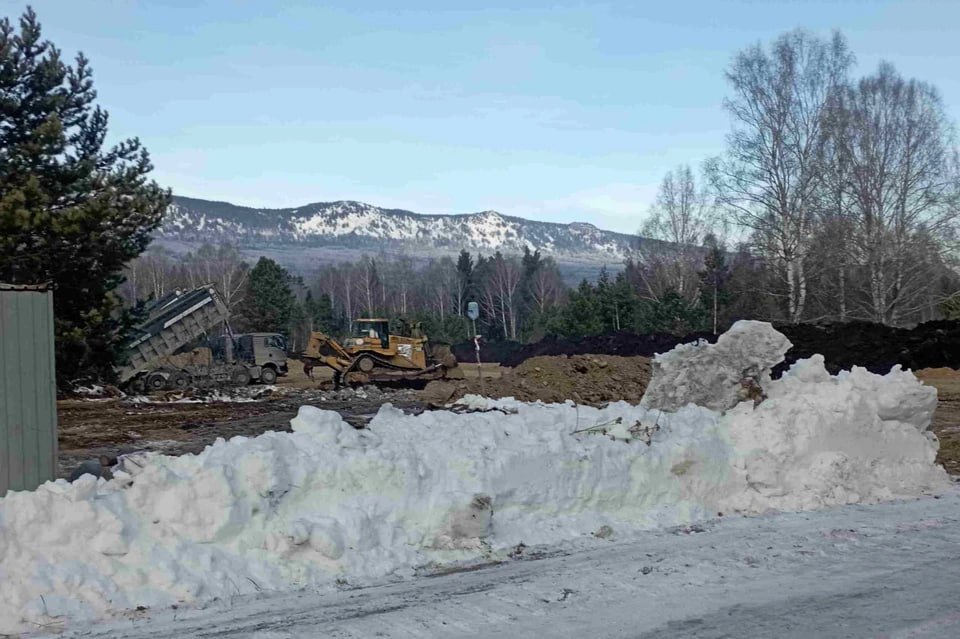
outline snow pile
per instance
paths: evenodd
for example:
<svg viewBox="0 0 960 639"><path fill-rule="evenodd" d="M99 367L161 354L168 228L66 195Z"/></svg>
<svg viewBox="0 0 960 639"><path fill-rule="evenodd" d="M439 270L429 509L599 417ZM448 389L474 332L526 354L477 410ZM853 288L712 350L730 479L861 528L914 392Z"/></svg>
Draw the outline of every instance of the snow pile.
<svg viewBox="0 0 960 639"><path fill-rule="evenodd" d="M726 513L809 508L912 496L945 488L947 475L934 464L937 442L925 433L936 402L935 391L899 369L881 377L859 369L831 378L818 357L796 364L782 379L766 385L767 399L757 406L744 402L723 414L690 404L672 413L619 402L602 409L564 404L546 405L468 397L463 405L484 413L426 412L413 417L385 404L366 430L355 431L335 413L304 406L292 423L294 432L219 441L197 456L151 456L129 465L111 483L86 477L71 485L59 480L31 492L10 493L0 503L0 633L15 633L67 618L95 618L113 610L202 602L265 590L411 577L417 567L488 557L506 557L517 544L548 544L592 535L621 537L642 529L683 524Z"/></svg>
<svg viewBox="0 0 960 639"><path fill-rule="evenodd" d="M105 390L103 386L94 384L90 386L79 386L74 389L74 392L79 395L99 397L105 394Z"/></svg>
<svg viewBox="0 0 960 639"><path fill-rule="evenodd" d="M768 323L742 320L737 322L712 345L703 340L696 343L682 344L665 354L656 355L652 364L652 378L643 398L642 405L668 410L676 410L689 403L721 411L734 407L740 400L741 380L752 379L765 390L770 381L770 369L783 360L783 356L792 346L788 339Z"/></svg>
<svg viewBox="0 0 960 639"><path fill-rule="evenodd" d="M232 389L191 389L184 391L172 391L156 396L139 395L128 397L125 401L130 404L194 404L217 403L249 403L256 402L280 392L279 386L256 386L254 387L243 387Z"/></svg>

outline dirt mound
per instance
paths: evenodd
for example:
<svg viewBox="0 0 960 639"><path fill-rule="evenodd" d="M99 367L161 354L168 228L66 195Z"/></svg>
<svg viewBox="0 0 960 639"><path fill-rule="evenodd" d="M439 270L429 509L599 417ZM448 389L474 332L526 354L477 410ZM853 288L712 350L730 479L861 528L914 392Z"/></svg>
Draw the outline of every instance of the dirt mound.
<svg viewBox="0 0 960 639"><path fill-rule="evenodd" d="M864 322L824 324L777 325L777 329L787 336L794 346L787 354L786 361L775 369L775 375L796 361L818 353L824 356L827 368L832 374L859 365L875 373L884 374L897 364L915 371L926 368L960 368L960 321L935 321L922 324L912 329L897 328Z"/></svg>
<svg viewBox="0 0 960 639"><path fill-rule="evenodd" d="M481 343L480 361L486 363L500 363L513 360L518 352L526 347L521 343L512 341L488 342ZM457 343L451 347L451 351L459 363L476 363L477 357L475 346L472 341Z"/></svg>
<svg viewBox="0 0 960 639"><path fill-rule="evenodd" d="M696 333L681 337L669 334L659 333L641 335L627 331L621 331L612 334L593 336L572 340L549 336L538 342L526 345L512 342L483 343L481 350L481 362L498 362L504 366L516 367L533 357L548 356L598 354L628 357L636 356L651 357L656 354L666 352L681 343L703 339L714 342L717 336L710 333ZM454 348L454 352L459 362L473 362L476 358L473 342L457 344Z"/></svg>
<svg viewBox="0 0 960 639"><path fill-rule="evenodd" d="M539 401L554 403L572 400L581 404L600 404L621 400L638 402L642 396L650 377L650 360L644 357L625 357L601 355L576 355L570 356L541 356L528 359L513 369L503 369L500 378L484 380L483 389L486 395L494 398L513 397L523 401ZM423 393L426 401L439 404L454 400L468 393L481 393L481 386L478 379L467 379L454 382L446 381L430 383Z"/></svg>
<svg viewBox="0 0 960 639"><path fill-rule="evenodd" d="M915 375L922 380L947 380L960 381L960 370L950 368L942 367L940 368L928 368L915 371Z"/></svg>
<svg viewBox="0 0 960 639"><path fill-rule="evenodd" d="M827 368L832 374L858 365L876 373L885 374L896 364L912 370L927 368L960 368L960 321L935 321L922 324L912 329L905 329L864 322L821 324L776 325L777 329L787 336L793 345L784 362L774 370L775 378L796 361L818 353L824 355ZM695 333L682 337L666 334L641 335L625 331L573 340L549 337L537 343L522 345L512 342L484 344L481 350L481 360L487 362L498 362L504 366L515 367L533 357L583 354L651 357L670 350L678 344L704 339L712 343L717 337L707 333ZM461 362L475 361L473 343L456 345L455 354Z"/></svg>

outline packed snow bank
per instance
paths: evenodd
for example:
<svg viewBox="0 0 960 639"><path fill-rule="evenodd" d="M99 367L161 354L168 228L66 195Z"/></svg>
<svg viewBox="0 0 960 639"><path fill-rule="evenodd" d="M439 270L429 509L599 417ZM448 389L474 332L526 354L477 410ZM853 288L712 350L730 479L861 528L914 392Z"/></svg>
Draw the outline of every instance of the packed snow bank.
<svg viewBox="0 0 960 639"><path fill-rule="evenodd" d="M641 403L648 407L674 411L689 403L721 411L731 408L743 400L741 381L748 381L763 389L769 385L771 369L783 360L785 354L792 346L788 339L768 323L742 320L737 322L712 345L704 341L680 345L665 354L657 354L652 363L652 378Z"/></svg>
<svg viewBox="0 0 960 639"><path fill-rule="evenodd" d="M818 357L798 364L780 380L767 384L767 401L741 404L723 414L689 404L672 413L620 403L601 409L565 404L544 405L469 397L466 404L495 411L459 414L442 410L411 416L385 405L364 431L354 430L335 413L304 406L292 423L295 432L219 441L197 456L153 456L107 483L83 477L74 484L48 483L33 492L10 493L0 504L0 634L29 630L67 618L95 618L113 610L201 602L269 589L322 587L413 575L415 567L506 554L518 544L547 544L589 535L621 537L642 529L682 524L726 513L809 508L913 496L946 488L946 474L933 463L938 445L925 432L936 401L935 391L920 384L910 373L895 370L883 377L859 369L831 378Z"/></svg>

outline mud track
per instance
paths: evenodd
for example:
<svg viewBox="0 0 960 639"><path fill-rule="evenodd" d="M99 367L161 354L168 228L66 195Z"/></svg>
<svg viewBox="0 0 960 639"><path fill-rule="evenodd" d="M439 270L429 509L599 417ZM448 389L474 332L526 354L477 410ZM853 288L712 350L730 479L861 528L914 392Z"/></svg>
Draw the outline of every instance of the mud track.
<svg viewBox="0 0 960 639"><path fill-rule="evenodd" d="M358 393L346 391L331 398L332 393L315 389L289 388L282 390L251 401L212 401L208 403L188 403L151 398L147 404L142 398L70 399L58 401L59 439L59 476L66 477L80 462L103 455L114 456L142 451L152 451L173 455L199 452L219 438L228 439L235 436L256 436L268 431L290 431L290 422L301 405L313 405L340 413L346 421L357 427L364 426L387 400L403 410L418 412L425 407L416 392L407 390L366 391Z"/></svg>

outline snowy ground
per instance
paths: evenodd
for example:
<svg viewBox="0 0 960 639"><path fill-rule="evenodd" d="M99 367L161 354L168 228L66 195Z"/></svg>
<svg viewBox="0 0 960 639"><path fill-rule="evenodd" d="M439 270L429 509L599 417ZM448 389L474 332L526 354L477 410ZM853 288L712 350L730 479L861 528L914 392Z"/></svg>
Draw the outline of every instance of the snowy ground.
<svg viewBox="0 0 960 639"><path fill-rule="evenodd" d="M953 488L944 497L869 506L858 505L817 512L713 520L693 529L643 533L625 542L590 540L536 559L519 559L475 570L329 594L297 593L278 596L242 597L217 602L204 610L148 610L108 624L73 628L62 637L246 637L264 639L303 637L635 637L782 637L881 637L918 639L960 636L960 490Z"/></svg>

